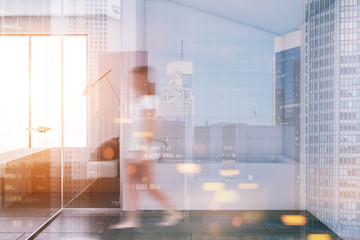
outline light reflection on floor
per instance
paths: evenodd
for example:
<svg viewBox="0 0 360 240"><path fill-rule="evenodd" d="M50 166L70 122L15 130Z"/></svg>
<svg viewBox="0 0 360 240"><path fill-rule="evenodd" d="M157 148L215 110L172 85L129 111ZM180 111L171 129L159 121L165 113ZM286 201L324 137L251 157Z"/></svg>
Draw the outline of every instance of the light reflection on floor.
<svg viewBox="0 0 360 240"><path fill-rule="evenodd" d="M305 211L188 211L182 212L184 218L178 225L171 227L158 227L154 225L162 219L162 211L142 211L141 220L142 227L131 229L114 230L110 229L111 225L119 222L123 218L116 214L110 214L66 212L53 221L45 230L36 237L36 239L97 239L101 240L124 239L169 239L204 240L223 240L258 239L270 240L271 239L306 239L320 237L327 237L327 239L341 239L330 230L323 224L309 213ZM283 215L297 216L302 216L307 219L306 224L302 221L300 225L296 225L296 216L288 219L295 219L295 224L285 225L281 219Z"/></svg>

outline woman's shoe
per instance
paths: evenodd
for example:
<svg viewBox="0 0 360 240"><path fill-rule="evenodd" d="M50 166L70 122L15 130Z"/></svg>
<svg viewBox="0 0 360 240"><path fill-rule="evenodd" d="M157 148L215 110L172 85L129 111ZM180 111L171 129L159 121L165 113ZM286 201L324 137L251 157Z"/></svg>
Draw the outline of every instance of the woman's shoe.
<svg viewBox="0 0 360 240"><path fill-rule="evenodd" d="M126 220L117 224L112 225L108 228L111 229L118 229L133 228L137 228L141 227L141 225L137 220L129 219L131 220Z"/></svg>
<svg viewBox="0 0 360 240"><path fill-rule="evenodd" d="M158 226L173 226L177 225L182 218L181 214L175 211L169 211L167 214L167 215L164 220L156 224Z"/></svg>

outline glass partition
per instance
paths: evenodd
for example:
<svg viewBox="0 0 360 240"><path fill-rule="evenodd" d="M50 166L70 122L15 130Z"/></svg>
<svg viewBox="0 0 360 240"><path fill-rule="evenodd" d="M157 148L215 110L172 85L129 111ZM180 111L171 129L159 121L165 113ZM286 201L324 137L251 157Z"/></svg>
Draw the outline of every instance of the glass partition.
<svg viewBox="0 0 360 240"><path fill-rule="evenodd" d="M61 193L61 78L61 45L56 43L61 43L61 38L22 36L0 36L0 43L2 50L1 59L2 99L1 122L2 140L0 157L1 161L1 218L9 226L0 233L2 237L6 231L9 236L19 236L33 232L53 215L62 208Z"/></svg>
<svg viewBox="0 0 360 240"><path fill-rule="evenodd" d="M4 212L23 203L38 203L44 213L40 214L44 221L61 208L115 208L128 209L126 188L128 169L125 159L125 145L131 138L126 131L134 116L133 108L137 101L132 82L134 68L144 66L151 68L150 82L155 83L155 92L160 106L153 119L158 128L153 137L159 144L154 147L160 155L154 165L155 183L150 187L163 190L177 209L202 209L206 210L237 209L301 209L299 146L299 121L297 85L285 83L283 76L292 74L297 80L300 67L298 51L275 53L276 36L273 32L235 21L171 1L156 0L140 1L54 1L42 3L2 0L2 34L0 46L4 53L0 57L4 86L1 98L3 111L1 131L7 136L17 137L0 140L4 163L2 200ZM145 196L137 209L161 209L159 203ZM285 68L281 61L287 58L291 59L293 68ZM20 179L32 178L31 183L23 184ZM15 183L22 190L16 190ZM8 155L15 154L12 160ZM28 209L35 210L35 205Z"/></svg>
<svg viewBox="0 0 360 240"><path fill-rule="evenodd" d="M153 138L163 141L157 152L161 157L154 165L155 188L163 191L178 209L197 210L260 210L301 209L302 199L300 181L300 91L299 87L300 73L300 32L295 33L294 51L284 53L280 48L276 48L278 35L271 31L220 16L173 1L151 0L133 3L124 0L122 21L123 29L127 34L123 36L122 52L102 54L103 59L114 62L117 58L119 65L110 74L121 82L120 90L121 114L120 147L127 144L127 139L132 137L125 131L130 125L124 120L129 119L136 121L136 111L132 113L132 106L136 109L138 96L132 85L133 67L146 66L154 71L148 74L150 81L155 83L160 106L154 120L158 127ZM162 209L161 202L146 195L139 202L138 209ZM133 187L129 178L127 159L123 157L121 161L124 189ZM129 191L122 192L123 210L131 209L131 201L128 196ZM132 13L137 18L136 31L131 31L126 25L135 24L128 15ZM126 156L126 147L124 147L119 156ZM142 195L142 184L135 186ZM124 69L119 74L120 63Z"/></svg>
<svg viewBox="0 0 360 240"><path fill-rule="evenodd" d="M179 210L308 210L338 233L350 238L359 236L359 206L358 195L359 131L358 42L358 2L354 0L301 0L301 23L287 31L276 28L277 24L261 24L254 19L215 10L212 4L201 5L202 1L154 0L52 0L46 1L0 0L0 188L0 226L9 226L6 233L0 229L0 239L25 237L64 209L72 211L87 209L118 211L164 209L160 201L142 192L162 192L169 200L168 204ZM152 100L153 108L139 111L144 96ZM140 164L139 159L151 160L151 174ZM141 183L132 182L132 176L140 173L149 174L138 179ZM135 200L129 190L135 190L142 196ZM257 20L264 21L260 13ZM141 152L141 157L132 155Z"/></svg>
<svg viewBox="0 0 360 240"><path fill-rule="evenodd" d="M2 49L1 62L3 85L1 97L2 106L1 125L2 136L9 136L2 139L0 158L1 158L1 187L1 214L5 221L13 223L11 227L14 234L34 231L72 199L84 188L88 185L89 181L86 177L86 168L81 166L88 153L86 146L86 99L82 94L86 81L86 36L79 37L63 36L38 36L34 35L22 36L0 36L0 44ZM67 193L62 198L62 190ZM66 166L62 170L63 160ZM62 181L62 176L69 181ZM77 104L73 105L74 100ZM65 184L69 183L70 187Z"/></svg>

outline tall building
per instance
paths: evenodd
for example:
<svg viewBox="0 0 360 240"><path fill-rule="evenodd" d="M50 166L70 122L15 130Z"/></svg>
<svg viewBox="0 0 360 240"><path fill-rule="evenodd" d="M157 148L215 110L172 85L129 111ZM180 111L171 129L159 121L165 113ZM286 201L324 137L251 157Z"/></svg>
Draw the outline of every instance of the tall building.
<svg viewBox="0 0 360 240"><path fill-rule="evenodd" d="M192 62L178 61L176 62L172 62L167 64L167 75L171 75L175 72L178 71L182 73L183 84L184 88L187 88L192 89L192 82L193 66Z"/></svg>
<svg viewBox="0 0 360 240"><path fill-rule="evenodd" d="M300 156L300 41L301 37L300 30L298 30L275 38L275 74L274 78L275 82L274 104L275 108L275 120L274 118L275 125L288 126L295 126L295 159L299 160Z"/></svg>
<svg viewBox="0 0 360 240"><path fill-rule="evenodd" d="M301 126L300 115L300 69L301 31L297 30L281 36L276 37L274 49L275 57L273 92L274 109L273 110L273 121L276 126L287 126L283 129L289 133L285 136L291 136L291 144L288 140L283 140L290 143L284 153L290 157L295 159L295 169L296 183L294 191L296 202L296 207L300 209L302 195L300 193L301 186L300 151L300 130Z"/></svg>
<svg viewBox="0 0 360 240"><path fill-rule="evenodd" d="M360 30L358 26L358 1L352 0L307 0L305 7L305 37L304 41L306 54L305 58L306 86L306 139L307 209L342 237L346 239L360 239L360 170L359 166L360 162L360 115L359 110L360 97L359 38Z"/></svg>
<svg viewBox="0 0 360 240"><path fill-rule="evenodd" d="M192 92L190 88L185 88L183 84L182 72L178 71L173 71L171 75L171 79L167 87L164 91L162 98L162 113L165 120L176 121L180 121L185 123L185 160L192 160L193 155L194 123L194 97Z"/></svg>
<svg viewBox="0 0 360 240"><path fill-rule="evenodd" d="M98 79L98 53L106 52L107 48L108 38L108 12L108 5L107 0L71 0L66 4L64 5L68 7L67 11L69 15L69 29L70 33L75 34L87 34L88 40L88 81L92 83Z"/></svg>
<svg viewBox="0 0 360 240"><path fill-rule="evenodd" d="M95 1L91 0L71 0L68 2L69 20L69 29L71 34L87 34L87 58L88 76L87 80L88 84L94 83L102 75L98 72L99 66L98 54L106 52L108 41L108 5L107 0L99 0ZM87 100L87 124L88 128L87 133L87 145L91 147L95 147L100 144L99 139L99 133L98 128L99 124L97 118L99 114L98 93L98 89L95 85L95 87L88 89Z"/></svg>

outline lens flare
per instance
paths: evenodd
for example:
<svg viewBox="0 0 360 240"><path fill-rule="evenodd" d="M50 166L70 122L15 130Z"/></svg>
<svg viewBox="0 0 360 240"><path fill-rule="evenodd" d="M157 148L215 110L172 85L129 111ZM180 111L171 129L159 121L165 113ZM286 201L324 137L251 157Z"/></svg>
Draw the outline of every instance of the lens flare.
<svg viewBox="0 0 360 240"><path fill-rule="evenodd" d="M283 215L281 218L281 220L285 225L292 226L306 225L307 223L307 218L305 216L299 215Z"/></svg>
<svg viewBox="0 0 360 240"><path fill-rule="evenodd" d="M153 132L149 131L143 131L141 132L135 132L133 133L133 137L142 138L148 138L153 137Z"/></svg>
<svg viewBox="0 0 360 240"><path fill-rule="evenodd" d="M133 119L127 118L115 118L114 121L114 123L133 123L134 122Z"/></svg>
<svg viewBox="0 0 360 240"><path fill-rule="evenodd" d="M307 238L307 240L330 240L332 239L330 235L326 234L309 234Z"/></svg>
<svg viewBox="0 0 360 240"><path fill-rule="evenodd" d="M205 191L219 191L225 189L225 184L221 182L204 182L202 185L202 190Z"/></svg>
<svg viewBox="0 0 360 240"><path fill-rule="evenodd" d="M264 218L265 214L264 211L255 211L257 212L251 211L245 211L244 213L243 211L242 218L243 222L250 223L254 223L258 222L258 219L260 219Z"/></svg>
<svg viewBox="0 0 360 240"><path fill-rule="evenodd" d="M237 191L233 190L225 190L221 191L215 192L214 197L215 200L220 203L230 203L237 202L239 198L238 193Z"/></svg>
<svg viewBox="0 0 360 240"><path fill-rule="evenodd" d="M213 235L218 235L221 231L221 225L220 227L219 223L215 222L213 222L209 224L208 229L210 234Z"/></svg>
<svg viewBox="0 0 360 240"><path fill-rule="evenodd" d="M104 158L108 160L113 159L115 154L113 149L109 147L108 147L104 149L103 154Z"/></svg>
<svg viewBox="0 0 360 240"><path fill-rule="evenodd" d="M232 225L236 227L238 227L242 225L242 218L239 216L234 216L232 219Z"/></svg>
<svg viewBox="0 0 360 240"><path fill-rule="evenodd" d="M257 189L259 188L259 184L257 183L239 183L238 186L239 189L243 189L252 190Z"/></svg>
<svg viewBox="0 0 360 240"><path fill-rule="evenodd" d="M219 204L217 201L213 200L209 203L209 207L212 211L216 211L219 210L220 205Z"/></svg>
<svg viewBox="0 0 360 240"><path fill-rule="evenodd" d="M177 171L182 174L199 174L201 171L201 166L197 164L191 163L180 163L176 165L176 167Z"/></svg>
<svg viewBox="0 0 360 240"><path fill-rule="evenodd" d="M224 170L220 170L219 172L221 176L230 176L239 175L240 173L240 171L236 169L222 169Z"/></svg>
<svg viewBox="0 0 360 240"><path fill-rule="evenodd" d="M130 175L134 175L135 174L137 170L135 165L131 164L130 163L127 167L127 169L126 169L128 174Z"/></svg>

